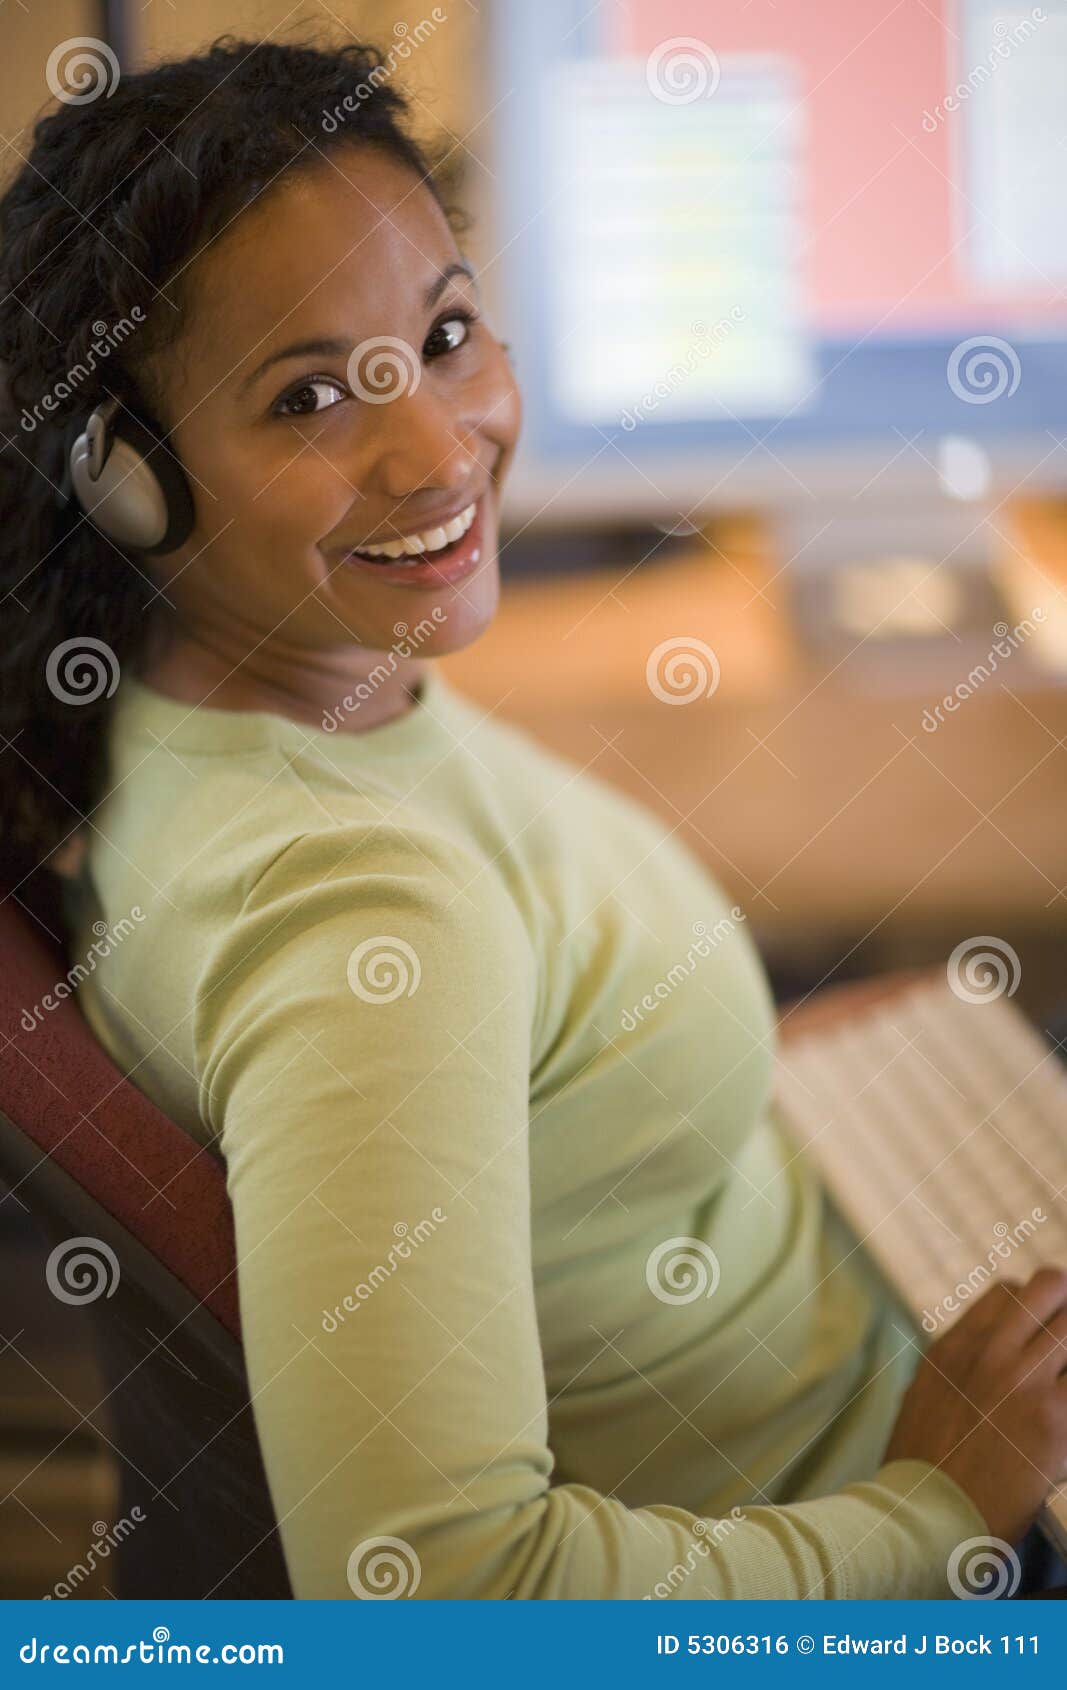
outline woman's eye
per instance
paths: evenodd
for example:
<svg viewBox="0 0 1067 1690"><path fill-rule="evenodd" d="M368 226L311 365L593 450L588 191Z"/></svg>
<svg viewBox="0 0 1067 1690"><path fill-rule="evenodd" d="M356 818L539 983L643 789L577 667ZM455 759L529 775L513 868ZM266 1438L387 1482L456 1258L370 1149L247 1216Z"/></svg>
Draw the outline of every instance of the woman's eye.
<svg viewBox="0 0 1067 1690"><path fill-rule="evenodd" d="M443 320L434 326L424 343L423 358L435 358L455 350L469 338L471 322L475 319L465 314L459 314Z"/></svg>
<svg viewBox="0 0 1067 1690"><path fill-rule="evenodd" d="M278 414L285 416L296 416L311 415L330 407L330 402L319 403L320 397L331 393L340 398L347 397L347 389L337 381L325 378L314 378L291 390L278 401L276 409Z"/></svg>

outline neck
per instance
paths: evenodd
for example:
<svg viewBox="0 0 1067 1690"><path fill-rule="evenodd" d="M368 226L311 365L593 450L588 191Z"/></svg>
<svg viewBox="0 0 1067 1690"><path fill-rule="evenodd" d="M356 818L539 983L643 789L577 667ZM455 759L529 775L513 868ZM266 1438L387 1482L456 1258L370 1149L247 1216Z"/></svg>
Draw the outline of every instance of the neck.
<svg viewBox="0 0 1067 1690"><path fill-rule="evenodd" d="M139 672L139 679L159 692L184 702L222 709L267 711L318 727L329 718L338 731L361 732L406 713L414 705L425 671L425 660L354 646L324 652L284 651L266 643L252 652L231 647L225 636L171 626L166 635L155 640ZM352 708L351 699L358 698L358 708Z"/></svg>

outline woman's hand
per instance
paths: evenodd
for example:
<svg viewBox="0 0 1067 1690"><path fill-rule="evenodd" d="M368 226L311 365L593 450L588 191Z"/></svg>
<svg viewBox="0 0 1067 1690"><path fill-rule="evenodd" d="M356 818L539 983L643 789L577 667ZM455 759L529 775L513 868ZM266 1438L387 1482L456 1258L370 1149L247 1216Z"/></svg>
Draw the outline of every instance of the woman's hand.
<svg viewBox="0 0 1067 1690"><path fill-rule="evenodd" d="M944 1470L970 1497L986 1520L990 1533L1014 1544L1028 1528L1052 1485L1067 1473L1067 1314L1067 1270L1042 1267L1024 1286L1017 1280L999 1279L925 1355L907 1392L884 1459L923 1459Z"/></svg>

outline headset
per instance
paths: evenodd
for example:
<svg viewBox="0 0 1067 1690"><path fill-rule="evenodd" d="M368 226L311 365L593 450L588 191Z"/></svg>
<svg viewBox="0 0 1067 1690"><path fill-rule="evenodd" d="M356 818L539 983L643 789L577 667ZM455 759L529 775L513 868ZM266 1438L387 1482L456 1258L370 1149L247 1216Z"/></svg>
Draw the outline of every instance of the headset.
<svg viewBox="0 0 1067 1690"><path fill-rule="evenodd" d="M191 490L179 462L148 415L128 401L111 397L97 405L85 422L71 422L64 440L64 476L58 495L63 506L75 501L99 531L120 545L146 553L172 552L187 539L195 523Z"/></svg>

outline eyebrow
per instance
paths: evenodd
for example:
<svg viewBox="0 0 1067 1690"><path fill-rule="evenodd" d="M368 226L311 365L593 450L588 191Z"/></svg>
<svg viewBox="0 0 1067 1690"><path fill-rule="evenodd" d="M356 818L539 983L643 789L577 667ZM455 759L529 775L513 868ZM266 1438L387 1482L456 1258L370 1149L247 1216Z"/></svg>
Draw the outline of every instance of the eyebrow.
<svg viewBox="0 0 1067 1690"><path fill-rule="evenodd" d="M317 354L325 356L348 355L356 343L347 339L312 337L288 345L269 354L240 384L236 396L241 397L274 364L290 359ZM429 287L424 297L424 309L429 310L437 303L452 278L460 274L475 283L474 271L466 262L456 261L444 268Z"/></svg>

